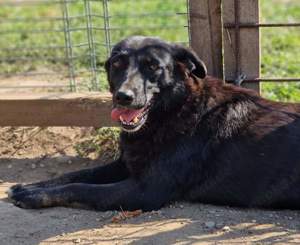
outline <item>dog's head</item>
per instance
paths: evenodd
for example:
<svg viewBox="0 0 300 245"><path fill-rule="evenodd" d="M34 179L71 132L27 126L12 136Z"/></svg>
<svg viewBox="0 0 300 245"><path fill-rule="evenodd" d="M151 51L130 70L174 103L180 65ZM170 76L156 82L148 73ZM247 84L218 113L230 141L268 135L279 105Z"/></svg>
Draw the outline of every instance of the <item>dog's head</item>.
<svg viewBox="0 0 300 245"><path fill-rule="evenodd" d="M133 36L118 43L113 49L110 57L105 64L105 68L107 72L110 90L113 95L113 103L114 107L111 114L113 120L119 121L123 130L127 132L137 132L144 125L147 120L149 113L156 106L160 106L166 108L163 101L170 100L170 96L179 96L184 90L184 79L189 73L203 79L206 75L206 68L204 64L193 51L181 46L168 43L157 38L137 36Z"/></svg>

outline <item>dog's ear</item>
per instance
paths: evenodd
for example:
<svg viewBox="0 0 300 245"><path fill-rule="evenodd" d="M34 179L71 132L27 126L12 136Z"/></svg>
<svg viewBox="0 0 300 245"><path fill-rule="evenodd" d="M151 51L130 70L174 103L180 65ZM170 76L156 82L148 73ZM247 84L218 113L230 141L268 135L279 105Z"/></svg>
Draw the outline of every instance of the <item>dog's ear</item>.
<svg viewBox="0 0 300 245"><path fill-rule="evenodd" d="M205 78L207 74L207 69L203 61L199 58L195 52L187 48L178 45L174 45L173 48L173 54L175 61L184 64L185 66L189 71L191 73L195 75L200 78Z"/></svg>

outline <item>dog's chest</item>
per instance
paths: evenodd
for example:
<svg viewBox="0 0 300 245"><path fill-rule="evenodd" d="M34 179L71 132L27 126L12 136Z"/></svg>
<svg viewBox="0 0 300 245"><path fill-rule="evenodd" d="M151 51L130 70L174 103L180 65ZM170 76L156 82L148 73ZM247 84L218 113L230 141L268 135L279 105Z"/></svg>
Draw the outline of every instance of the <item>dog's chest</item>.
<svg viewBox="0 0 300 245"><path fill-rule="evenodd" d="M185 166L189 165L189 161L192 159L196 162L201 162L201 152L203 145L200 140L195 137L185 136L181 135L171 140L166 140L162 141L155 139L155 137L132 141L127 141L125 140L121 141L122 154L122 158L131 174L137 176L142 175L151 166L152 170L154 168L162 169L163 168L171 168L175 164L180 165L184 163ZM167 169L168 172L171 169Z"/></svg>
<svg viewBox="0 0 300 245"><path fill-rule="evenodd" d="M160 154L160 150L158 146L154 144L152 140L150 139L147 139L143 140L137 140L128 142L127 140L123 141L121 145L122 151L122 159L126 164L127 167L131 174L137 176L137 175L141 175L148 167L153 160Z"/></svg>
<svg viewBox="0 0 300 245"><path fill-rule="evenodd" d="M121 142L122 160L125 162L128 169L133 175L141 175L147 170L150 165L154 165L161 161L162 155L168 154L171 155L173 151L176 151L176 145L180 137L176 137L171 140L169 139L171 132L168 137L160 131L157 131L156 133L147 137L138 138L133 139L125 137L121 137Z"/></svg>

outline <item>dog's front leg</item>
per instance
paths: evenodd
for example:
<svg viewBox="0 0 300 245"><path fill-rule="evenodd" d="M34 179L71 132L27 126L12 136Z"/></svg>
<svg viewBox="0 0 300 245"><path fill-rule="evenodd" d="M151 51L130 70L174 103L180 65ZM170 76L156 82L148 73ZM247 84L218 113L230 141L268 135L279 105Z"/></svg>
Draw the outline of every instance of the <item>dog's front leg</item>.
<svg viewBox="0 0 300 245"><path fill-rule="evenodd" d="M127 169L125 165L120 158L118 160L103 166L87 169L85 169L65 174L59 177L49 180L39 182L31 184L25 185L18 184L12 187L8 192L9 197L11 196L27 190L31 190L39 188L45 188L56 187L64 185L71 183L79 183L98 184L102 184L109 183L118 182L127 178L128 178L129 174Z"/></svg>
<svg viewBox="0 0 300 245"><path fill-rule="evenodd" d="M123 181L111 184L96 185L92 184L70 184L62 186L49 188L43 188L24 191L11 196L12 199L15 205L24 208L42 208L56 206L75 207L102 210L100 211L121 209L128 210L137 210L135 209L149 210L158 209L172 198L171 194L166 185L161 185L159 186L153 182L141 183L135 179L128 179Z"/></svg>

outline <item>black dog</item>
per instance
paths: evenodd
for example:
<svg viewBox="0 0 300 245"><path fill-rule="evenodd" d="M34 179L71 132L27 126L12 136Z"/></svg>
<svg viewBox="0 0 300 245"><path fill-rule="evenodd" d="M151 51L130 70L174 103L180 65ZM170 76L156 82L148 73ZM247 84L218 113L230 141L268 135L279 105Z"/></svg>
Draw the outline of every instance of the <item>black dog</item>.
<svg viewBox="0 0 300 245"><path fill-rule="evenodd" d="M253 91L230 85L211 77L207 77L205 65L192 51L180 46L170 44L156 38L138 37L131 37L116 44L105 66L108 74L110 90L113 95L114 108L111 114L112 118L119 121L122 128L120 140L121 156L118 160L108 165L67 174L56 179L29 185L17 185L11 188L9 196L17 206L24 208L40 208L54 206L62 206L92 208L99 210L125 209L130 210L140 209L147 210L157 209L172 200L185 200L245 207L300 208L300 105L271 102L260 97Z"/></svg>

